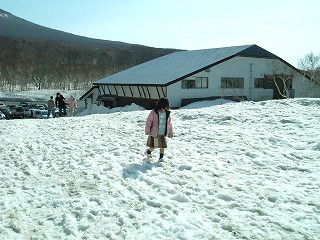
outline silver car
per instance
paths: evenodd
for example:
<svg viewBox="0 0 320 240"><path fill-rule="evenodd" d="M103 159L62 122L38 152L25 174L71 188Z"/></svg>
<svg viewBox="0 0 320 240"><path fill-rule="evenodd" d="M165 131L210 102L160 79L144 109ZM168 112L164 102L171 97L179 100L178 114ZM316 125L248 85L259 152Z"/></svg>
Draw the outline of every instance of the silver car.
<svg viewBox="0 0 320 240"><path fill-rule="evenodd" d="M6 119L6 117L0 110L0 120L2 120Z"/></svg>

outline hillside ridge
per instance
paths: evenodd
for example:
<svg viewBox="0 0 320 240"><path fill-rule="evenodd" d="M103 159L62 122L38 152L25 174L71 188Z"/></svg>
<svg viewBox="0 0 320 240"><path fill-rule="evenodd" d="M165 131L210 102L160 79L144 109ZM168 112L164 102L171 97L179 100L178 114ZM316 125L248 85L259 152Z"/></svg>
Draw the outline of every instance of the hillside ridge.
<svg viewBox="0 0 320 240"><path fill-rule="evenodd" d="M97 39L78 35L54 29L37 24L16 16L0 8L0 36L12 37L17 39L40 40L44 40L57 41L75 44L94 46L99 48L114 48L125 49L129 48L133 46L149 47L138 44L127 43L120 41L116 41Z"/></svg>

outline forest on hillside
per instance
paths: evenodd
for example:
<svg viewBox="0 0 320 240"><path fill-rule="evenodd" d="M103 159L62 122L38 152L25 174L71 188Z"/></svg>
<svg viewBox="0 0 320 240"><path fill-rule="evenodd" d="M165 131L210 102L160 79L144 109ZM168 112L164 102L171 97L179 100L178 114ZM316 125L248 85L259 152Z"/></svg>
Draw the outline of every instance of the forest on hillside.
<svg viewBox="0 0 320 240"><path fill-rule="evenodd" d="M93 82L104 77L153 59L173 52L178 50L154 48L138 45L133 45L127 48L105 48L82 45L78 45L56 41L32 40L27 40L15 39L10 37L0 36L0 91L22 91L38 89L85 90L91 87Z"/></svg>

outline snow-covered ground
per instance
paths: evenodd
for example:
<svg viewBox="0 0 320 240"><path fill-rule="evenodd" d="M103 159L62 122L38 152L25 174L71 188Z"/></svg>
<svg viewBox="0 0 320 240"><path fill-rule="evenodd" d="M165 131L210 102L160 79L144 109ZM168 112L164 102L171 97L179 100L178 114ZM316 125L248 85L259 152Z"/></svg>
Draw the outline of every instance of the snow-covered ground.
<svg viewBox="0 0 320 240"><path fill-rule="evenodd" d="M148 163L144 155L146 139L143 128L149 112L133 105L124 109L119 109L103 113L87 115L83 113L81 117L48 119L31 119L0 121L0 239L184 239L298 239L320 240L320 99L292 99L257 102L227 103L217 106L217 101L196 103L182 109L172 110L172 118L175 136L169 140L163 165L157 164L158 150L154 154L154 160Z"/></svg>

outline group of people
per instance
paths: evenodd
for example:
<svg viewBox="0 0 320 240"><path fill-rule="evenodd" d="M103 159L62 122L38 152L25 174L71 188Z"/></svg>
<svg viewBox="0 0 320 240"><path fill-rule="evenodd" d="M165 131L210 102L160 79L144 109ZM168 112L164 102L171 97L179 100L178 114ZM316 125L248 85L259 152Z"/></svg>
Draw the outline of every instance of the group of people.
<svg viewBox="0 0 320 240"><path fill-rule="evenodd" d="M55 100L54 102L53 97L54 96L50 96L50 98L48 101L48 111L47 118L51 117L50 116L51 113L52 115L52 117L56 117L55 114L55 109L58 108L59 108L59 115L60 117L65 116L67 116L67 109L66 104L69 104L69 111L68 115L69 117L73 117L75 113L75 109L77 108L77 103L76 99L72 96L68 99L65 98L62 94L58 92L56 95Z"/></svg>

